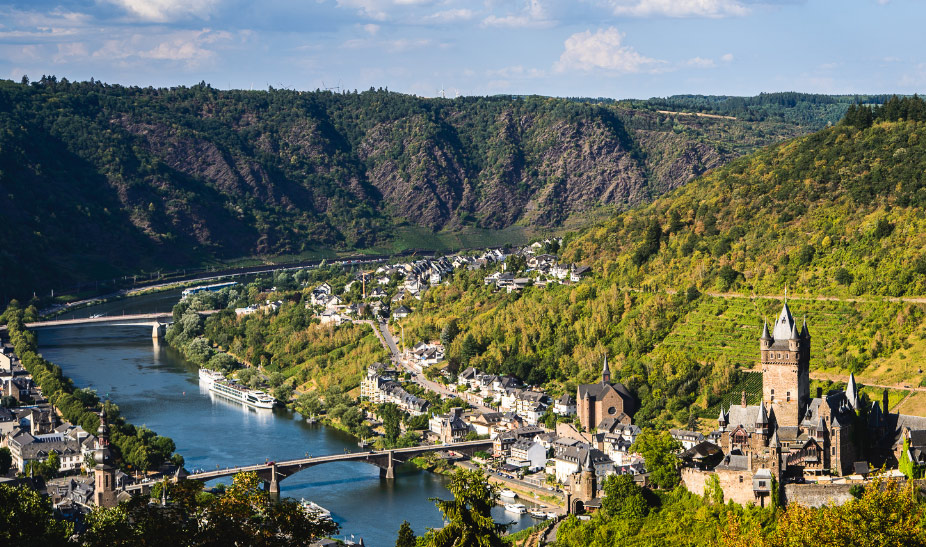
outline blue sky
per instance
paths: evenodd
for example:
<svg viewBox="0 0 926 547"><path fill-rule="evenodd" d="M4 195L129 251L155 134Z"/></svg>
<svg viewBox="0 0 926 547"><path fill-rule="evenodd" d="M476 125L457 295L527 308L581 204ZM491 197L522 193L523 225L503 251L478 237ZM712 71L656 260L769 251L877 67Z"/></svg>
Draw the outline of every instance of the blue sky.
<svg viewBox="0 0 926 547"><path fill-rule="evenodd" d="M32 79L48 73L74 80L97 79L112 83L161 86L188 85L204 80L219 88L266 89L267 85L308 90L324 87L361 90L376 87L433 97L443 88L447 96L505 93L626 98L644 98L683 93L750 95L765 91L800 91L825 93L922 92L926 89L926 2L918 0L571 0L95 0L17 0L0 4L0 78L19 80L25 73Z"/></svg>

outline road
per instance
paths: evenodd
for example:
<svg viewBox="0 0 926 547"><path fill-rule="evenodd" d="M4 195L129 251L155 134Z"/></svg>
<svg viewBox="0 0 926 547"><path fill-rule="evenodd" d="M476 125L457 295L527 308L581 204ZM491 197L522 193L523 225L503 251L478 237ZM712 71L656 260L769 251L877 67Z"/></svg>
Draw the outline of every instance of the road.
<svg viewBox="0 0 926 547"><path fill-rule="evenodd" d="M403 359L396 342L390 331L387 323L370 321L362 321L371 325L376 333L381 342L390 352L394 363L410 373L413 381L425 389L436 393L445 398L459 397L458 393L449 389L442 384L427 379L423 374L416 371L408 364ZM479 404L470 403L478 410L482 412L496 412L496 409Z"/></svg>

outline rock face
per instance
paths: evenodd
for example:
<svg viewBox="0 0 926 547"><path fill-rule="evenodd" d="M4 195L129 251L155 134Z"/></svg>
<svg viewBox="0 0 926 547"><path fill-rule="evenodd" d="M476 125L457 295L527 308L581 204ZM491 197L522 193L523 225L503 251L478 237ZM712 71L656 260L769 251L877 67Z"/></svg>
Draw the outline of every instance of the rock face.
<svg viewBox="0 0 926 547"><path fill-rule="evenodd" d="M10 231L2 252L9 262L4 279L30 279L11 293L49 282L99 278L149 267L185 266L213 258L301 252L323 248L351 249L391 243L396 226L407 224L437 231L470 228L500 229L515 225L554 227L603 206L623 208L644 202L730 159L736 146L725 146L723 134L733 125L737 135L751 132L748 123L699 119L671 120L657 113L548 98L500 98L424 99L378 90L361 93L221 92L210 88L138 89L92 83L71 84L48 80L34 86L0 84L0 178ZM788 135L770 130L754 141L755 146ZM101 235L93 240L75 238L75 231ZM40 250L42 258L24 255L26 249Z"/></svg>

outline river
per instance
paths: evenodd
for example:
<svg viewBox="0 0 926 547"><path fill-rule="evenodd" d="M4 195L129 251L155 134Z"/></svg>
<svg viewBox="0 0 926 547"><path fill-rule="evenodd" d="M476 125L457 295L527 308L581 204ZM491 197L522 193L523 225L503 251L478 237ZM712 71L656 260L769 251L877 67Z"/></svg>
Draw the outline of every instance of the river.
<svg viewBox="0 0 926 547"><path fill-rule="evenodd" d="M173 438L189 469L207 469L330 454L358 449L354 438L336 429L306 423L299 414L283 409L260 412L214 396L199 387L197 369L164 342L152 341L149 328L138 326L75 326L37 330L41 355L60 366L77 386L95 388L99 395L116 403L128 421ZM450 498L445 477L407 466L398 469L394 480L380 479L378 467L358 462L337 462L309 468L281 482L281 496L312 500L330 510L341 527L340 537L363 537L365 544L375 547L393 545L401 521L408 520L416 534L423 534L428 527L442 526L441 515L428 497ZM98 313L114 314L168 311L179 296L179 290L111 302L76 312L84 317ZM514 522L513 531L535 524L527 515L516 517L496 506L492 514L498 522Z"/></svg>

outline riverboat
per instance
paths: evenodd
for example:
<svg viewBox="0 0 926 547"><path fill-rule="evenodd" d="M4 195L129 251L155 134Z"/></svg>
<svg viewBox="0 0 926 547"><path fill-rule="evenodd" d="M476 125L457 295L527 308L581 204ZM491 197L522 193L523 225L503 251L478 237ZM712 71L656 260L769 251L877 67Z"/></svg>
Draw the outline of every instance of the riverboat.
<svg viewBox="0 0 926 547"><path fill-rule="evenodd" d="M543 520L549 518L545 512L538 510L531 510L527 512L531 517L536 519Z"/></svg>
<svg viewBox="0 0 926 547"><path fill-rule="evenodd" d="M505 511L516 514L524 514L527 512L526 508L523 504L516 503L512 504L505 504Z"/></svg>
<svg viewBox="0 0 926 547"><path fill-rule="evenodd" d="M501 498L510 499L512 500L517 498L517 493L509 489L504 489L499 492L499 495Z"/></svg>
<svg viewBox="0 0 926 547"><path fill-rule="evenodd" d="M258 408L273 408L277 401L272 397L261 391L251 389L226 378L221 373L207 369L199 369L199 375L200 379L206 386L212 392L230 399Z"/></svg>
<svg viewBox="0 0 926 547"><path fill-rule="evenodd" d="M331 512L314 502L308 501L303 498L300 503L302 507L308 514L317 516L324 520L332 520Z"/></svg>

